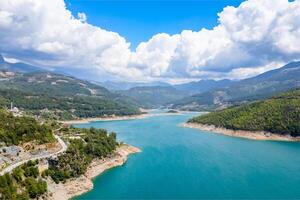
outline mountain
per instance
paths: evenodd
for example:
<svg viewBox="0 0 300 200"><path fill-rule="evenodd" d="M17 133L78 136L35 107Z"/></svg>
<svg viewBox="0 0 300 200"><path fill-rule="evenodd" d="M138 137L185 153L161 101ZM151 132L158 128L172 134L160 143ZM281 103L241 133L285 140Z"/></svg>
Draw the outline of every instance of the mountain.
<svg viewBox="0 0 300 200"><path fill-rule="evenodd" d="M145 87L147 86L144 87L135 87L128 90L121 91L117 91L121 94L128 96L134 100L142 106L148 108L153 108L157 107L162 106L172 101L178 100L189 94L185 91L179 90L171 86L151 86Z"/></svg>
<svg viewBox="0 0 300 200"><path fill-rule="evenodd" d="M141 106L151 108L156 107L165 106L169 103L178 100L196 93L202 92L221 87L222 86L228 86L233 83L233 81L227 80L216 81L214 80L202 80L200 81L174 85L170 85L166 83L160 82L154 82L146 84L143 86L133 87L129 89L120 91L117 91L122 94L130 97L141 105ZM123 84L124 88L127 86ZM155 86L150 86L153 84Z"/></svg>
<svg viewBox="0 0 300 200"><path fill-rule="evenodd" d="M151 82L147 83L141 82L116 82L112 81L98 82L93 81L93 83L100 85L110 90L115 91L124 90L128 90L132 88L139 87L144 87L161 86L170 86L170 84L163 82Z"/></svg>
<svg viewBox="0 0 300 200"><path fill-rule="evenodd" d="M220 81L212 80L203 80L191 82L183 84L180 84L174 85L175 88L179 90L183 90L188 92L191 94L193 94L205 92L213 89L230 86L230 85L235 82L227 79L223 79L225 80L218 80Z"/></svg>
<svg viewBox="0 0 300 200"><path fill-rule="evenodd" d="M43 69L35 66L34 66L19 62L17 63L10 63L6 62L2 56L0 54L0 70L3 71L21 72L24 73L32 72L45 71L47 71Z"/></svg>
<svg viewBox="0 0 300 200"><path fill-rule="evenodd" d="M186 97L178 101L173 102L173 108L185 110L210 110L227 107L231 105L237 105L248 102L256 100L263 99L267 98L284 91L295 88L300 87L300 62L292 62L278 69L272 70L259 75L255 77L250 78L235 82L226 87L221 88Z"/></svg>
<svg viewBox="0 0 300 200"><path fill-rule="evenodd" d="M285 135L300 136L300 88L289 92L270 98L266 100L260 101L253 103L229 108L219 111L214 112L191 119L189 122L202 124L213 125L219 127L223 127L229 129L239 130L260 131L265 131L273 133Z"/></svg>
<svg viewBox="0 0 300 200"><path fill-rule="evenodd" d="M10 102L13 102L15 106L33 114L35 114L62 119L71 119L85 117L97 117L109 115L131 115L140 113L136 103L123 95L112 93L103 87L73 77L47 72L38 72L26 73L2 71L0 74L0 106L10 107Z"/></svg>

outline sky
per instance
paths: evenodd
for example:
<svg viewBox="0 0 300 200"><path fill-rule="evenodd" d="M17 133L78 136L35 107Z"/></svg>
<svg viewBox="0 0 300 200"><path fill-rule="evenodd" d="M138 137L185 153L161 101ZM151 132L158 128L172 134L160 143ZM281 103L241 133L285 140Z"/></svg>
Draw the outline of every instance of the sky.
<svg viewBox="0 0 300 200"><path fill-rule="evenodd" d="M97 81L113 80L118 81L137 81L142 82L161 81L176 83L204 79L241 79L253 76L279 67L291 61L300 60L300 0L291 1L287 0L192 0L188 1L178 0L151 1L89 0L0 0L0 53L8 60L17 60L46 68L67 72L79 77Z"/></svg>
<svg viewBox="0 0 300 200"><path fill-rule="evenodd" d="M168 0L141 1L133 0L129 1L115 0L67 0L66 3L68 9L75 15L79 12L83 12L87 15L89 23L118 33L127 39L131 44L131 50L134 50L140 42L146 41L156 34L161 33L175 34L180 32L183 30L190 30L197 31L202 28L206 28L210 29L217 25L218 21L217 13L221 12L223 8L230 5L233 6L238 6L243 0L178 0L174 1Z"/></svg>

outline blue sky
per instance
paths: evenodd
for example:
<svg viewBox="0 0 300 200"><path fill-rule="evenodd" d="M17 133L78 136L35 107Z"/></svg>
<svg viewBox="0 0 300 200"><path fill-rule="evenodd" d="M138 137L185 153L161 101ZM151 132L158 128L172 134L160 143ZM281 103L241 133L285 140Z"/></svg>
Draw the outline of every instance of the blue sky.
<svg viewBox="0 0 300 200"><path fill-rule="evenodd" d="M140 42L149 40L154 35L158 33L165 33L174 34L179 33L183 30L189 30L198 31L202 28L206 28L210 29L215 26L216 26L218 17L217 14L222 11L225 6L238 6L243 1L239 0L186 0L188 1L178 0L174 1L168 0L140 1L134 0L130 1L112 0L67 0L66 3L69 10L76 16L78 12L84 12L87 16L88 23L105 29L119 33L121 36L125 37L127 41L131 43L131 49L134 49Z"/></svg>
<svg viewBox="0 0 300 200"><path fill-rule="evenodd" d="M44 67L65 69L69 72L79 76L86 73L89 78L97 81L112 80L139 81L148 82L152 81L181 82L204 79L241 79L253 76L271 70L300 59L300 0L291 1L285 0L193 0L186 1L180 0L147 1L94 0L0 0L0 52L4 57L17 60Z"/></svg>

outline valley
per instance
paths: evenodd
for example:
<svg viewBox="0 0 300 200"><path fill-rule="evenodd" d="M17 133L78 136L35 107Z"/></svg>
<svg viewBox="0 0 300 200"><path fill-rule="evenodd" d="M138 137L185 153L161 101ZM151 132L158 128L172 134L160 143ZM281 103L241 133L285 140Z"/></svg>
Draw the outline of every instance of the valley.
<svg viewBox="0 0 300 200"><path fill-rule="evenodd" d="M300 94L300 0L201 0L197 1L169 0L141 1L119 0L0 0L0 200L180 200L193 199L198 200L281 199L292 200L300 198Z"/></svg>

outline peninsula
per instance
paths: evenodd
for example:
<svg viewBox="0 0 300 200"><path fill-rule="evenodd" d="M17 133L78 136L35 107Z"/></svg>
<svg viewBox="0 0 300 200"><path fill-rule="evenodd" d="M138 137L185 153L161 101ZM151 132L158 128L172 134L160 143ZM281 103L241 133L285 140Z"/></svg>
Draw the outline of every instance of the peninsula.
<svg viewBox="0 0 300 200"><path fill-rule="evenodd" d="M87 129L74 127L59 123L56 121L38 120L29 116L14 116L12 113L4 109L0 111L0 137L1 141L0 145L0 195L1 199L51 199L55 200L68 199L88 191L93 188L92 178L111 168L122 165L130 154L140 152L140 149L117 141L115 132L110 133L105 130L92 128Z"/></svg>

